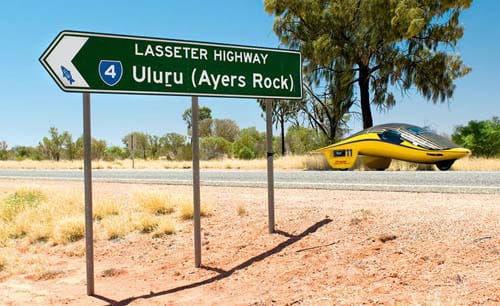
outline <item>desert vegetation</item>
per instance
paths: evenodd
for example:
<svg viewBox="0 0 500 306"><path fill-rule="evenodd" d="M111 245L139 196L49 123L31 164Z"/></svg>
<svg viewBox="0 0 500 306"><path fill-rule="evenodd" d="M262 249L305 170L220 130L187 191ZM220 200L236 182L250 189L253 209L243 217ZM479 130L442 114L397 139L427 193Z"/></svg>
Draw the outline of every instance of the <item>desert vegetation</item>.
<svg viewBox="0 0 500 306"><path fill-rule="evenodd" d="M0 198L0 247L15 246L21 244L43 244L49 247L55 247L59 245L67 245L83 240L84 234L83 195L79 192L70 192L59 190L46 191L35 188L24 188L5 193ZM95 200L93 215L96 232L100 233L98 239L118 239L134 232L142 234L151 234L155 237L174 234L179 227L178 223L192 219L193 213L192 203L189 199L173 196L168 193L150 190L148 191L134 191L118 197L109 196ZM202 204L201 213L204 218L210 216L214 213L206 204ZM4 254L0 255L0 270L5 269L8 264Z"/></svg>
<svg viewBox="0 0 500 306"><path fill-rule="evenodd" d="M108 147L105 141L95 140L92 143L93 168L98 169L129 169L133 167L137 169L191 169L191 146L186 136L169 132L162 137L139 132L133 132L123 137L124 147L113 146ZM202 160L201 167L205 169L265 169L266 165L265 133L258 131L253 127L240 130L237 124L232 120L204 118L200 127L201 140L200 147ZM0 169L83 169L83 150L81 138L72 143L72 136L67 132L59 133L57 129L51 127L48 137L44 137L38 147L14 147L9 150L6 142L0 142ZM326 170L330 169L324 157L308 152L330 143L327 139L312 128L292 124L280 137L274 137L273 149L276 153L275 160L275 168L282 170ZM473 154L471 158L458 160L452 169L477 171L488 170L493 171L500 170L499 145L500 126L498 117L494 117L490 120L469 122L467 126L457 126L451 138L458 144L472 150ZM421 165L394 160L389 170L434 170L434 165ZM208 117L209 109L204 111L204 117ZM343 130L338 136L344 135L348 130ZM363 170L360 164L356 169ZM133 138L133 145L129 142ZM186 120L191 120L187 115Z"/></svg>

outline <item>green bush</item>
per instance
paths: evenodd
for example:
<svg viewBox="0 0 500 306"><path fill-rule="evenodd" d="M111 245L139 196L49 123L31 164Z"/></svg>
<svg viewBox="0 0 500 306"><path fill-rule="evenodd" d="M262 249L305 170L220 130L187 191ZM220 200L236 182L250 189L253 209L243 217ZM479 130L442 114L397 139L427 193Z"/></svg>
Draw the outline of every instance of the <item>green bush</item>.
<svg viewBox="0 0 500 306"><path fill-rule="evenodd" d="M293 126L288 129L285 137L288 148L291 153L299 155L305 154L311 151L319 148L325 145L325 142L321 135L319 135L316 131L312 129L299 126Z"/></svg>
<svg viewBox="0 0 500 306"><path fill-rule="evenodd" d="M254 158L264 157L266 152L266 137L265 133L257 131L255 127L250 128L242 129L239 135L235 141L232 146L232 150L234 155L239 158L240 152L244 155L248 157L248 151L252 151Z"/></svg>
<svg viewBox="0 0 500 306"><path fill-rule="evenodd" d="M493 157L500 155L500 119L497 117L493 117L492 119L483 121L469 121L466 126L457 126L452 136L452 139L455 143L471 150L475 156Z"/></svg>
<svg viewBox="0 0 500 306"><path fill-rule="evenodd" d="M256 153L255 152L252 148L248 147L241 147L237 153L236 156L237 158L242 159L248 160L253 159L256 157Z"/></svg>
<svg viewBox="0 0 500 306"><path fill-rule="evenodd" d="M221 137L202 137L200 144L200 150L201 158L205 160L220 158L230 155L231 151L231 143L225 139Z"/></svg>

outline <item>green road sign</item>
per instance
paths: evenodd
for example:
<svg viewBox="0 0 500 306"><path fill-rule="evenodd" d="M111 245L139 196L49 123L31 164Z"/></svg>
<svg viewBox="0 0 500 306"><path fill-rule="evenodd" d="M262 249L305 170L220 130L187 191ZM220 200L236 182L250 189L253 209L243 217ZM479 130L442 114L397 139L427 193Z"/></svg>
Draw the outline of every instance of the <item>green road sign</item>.
<svg viewBox="0 0 500 306"><path fill-rule="evenodd" d="M42 64L63 91L74 92L123 93L138 94L217 96L260 98L302 99L301 55L296 51L196 42L81 32L62 31L40 58Z"/></svg>

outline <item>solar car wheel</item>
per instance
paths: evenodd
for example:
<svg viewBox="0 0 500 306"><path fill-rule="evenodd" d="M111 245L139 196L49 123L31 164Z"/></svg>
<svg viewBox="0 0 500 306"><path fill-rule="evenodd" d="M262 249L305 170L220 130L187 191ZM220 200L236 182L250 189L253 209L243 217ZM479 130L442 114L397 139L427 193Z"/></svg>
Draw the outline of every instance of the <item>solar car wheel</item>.
<svg viewBox="0 0 500 306"><path fill-rule="evenodd" d="M456 160L447 160L445 161L441 161L436 163L437 168L442 171L446 171L449 170L455 161Z"/></svg>

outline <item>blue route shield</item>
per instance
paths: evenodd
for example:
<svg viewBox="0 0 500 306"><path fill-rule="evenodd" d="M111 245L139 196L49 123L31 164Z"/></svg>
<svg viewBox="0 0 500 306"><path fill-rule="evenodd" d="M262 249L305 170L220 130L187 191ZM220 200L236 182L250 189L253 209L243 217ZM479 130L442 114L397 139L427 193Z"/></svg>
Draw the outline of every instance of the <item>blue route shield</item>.
<svg viewBox="0 0 500 306"><path fill-rule="evenodd" d="M122 65L120 61L106 60L101 60L99 64L99 73L100 77L104 83L110 86L114 86L115 85L121 80L123 70Z"/></svg>

